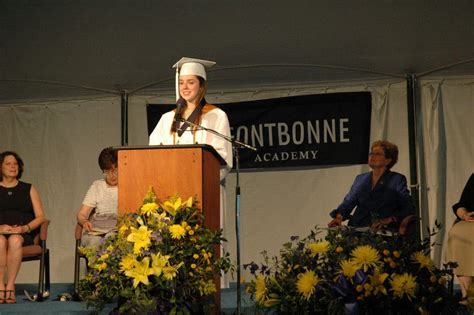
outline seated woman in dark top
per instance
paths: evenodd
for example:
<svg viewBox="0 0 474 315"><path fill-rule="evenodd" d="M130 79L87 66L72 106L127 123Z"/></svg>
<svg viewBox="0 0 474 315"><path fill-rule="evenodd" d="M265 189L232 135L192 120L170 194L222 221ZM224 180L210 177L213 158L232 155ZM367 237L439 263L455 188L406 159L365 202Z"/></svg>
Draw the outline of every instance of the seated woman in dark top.
<svg viewBox="0 0 474 315"><path fill-rule="evenodd" d="M1 167L0 178L0 280L0 303L16 303L15 286L15 281L20 268L22 257L22 247L33 244L34 236L39 232L38 228L45 219L42 204L38 192L34 186L25 182L19 181L23 172L23 160L14 152L6 151L0 154L0 163ZM5 273L7 273L7 284L3 282Z"/></svg>
<svg viewBox="0 0 474 315"><path fill-rule="evenodd" d="M469 179L463 191L459 202L452 207L457 219L455 223L449 232L446 253L446 261L458 262L458 267L454 270L461 287L462 295L461 304L467 304L467 290L469 285L473 284L474 274L474 174L472 174Z"/></svg>
<svg viewBox="0 0 474 315"><path fill-rule="evenodd" d="M371 150L369 154L368 164L372 171L358 175L355 180L349 192L345 197L343 201L332 213L333 220L331 220L327 226L332 227L339 226L345 220L349 219L348 225L354 227L367 227L371 226L375 229L379 229L385 226L396 228L404 217L415 213L415 208L408 190L405 176L390 170L396 163L398 159L398 149L396 145L386 141L376 141L371 146Z"/></svg>

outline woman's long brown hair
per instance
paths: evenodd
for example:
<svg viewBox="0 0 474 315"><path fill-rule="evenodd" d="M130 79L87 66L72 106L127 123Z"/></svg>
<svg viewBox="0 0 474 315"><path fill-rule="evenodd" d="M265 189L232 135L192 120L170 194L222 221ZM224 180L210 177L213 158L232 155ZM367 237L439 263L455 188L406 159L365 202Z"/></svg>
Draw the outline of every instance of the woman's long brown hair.
<svg viewBox="0 0 474 315"><path fill-rule="evenodd" d="M207 91L208 85L207 81L203 78L199 76L195 76L198 78L201 91L198 95L198 99L197 97L198 102L198 106L204 106L205 104L201 104L204 100L204 103L205 103L205 95ZM173 133L177 132L177 131L179 127L179 122L175 121L171 124L171 128L170 132ZM183 114L187 107L187 105L182 107L181 108L178 113L178 114L181 118ZM200 111L198 115L194 121L192 122L197 122L199 123L201 121L202 111Z"/></svg>

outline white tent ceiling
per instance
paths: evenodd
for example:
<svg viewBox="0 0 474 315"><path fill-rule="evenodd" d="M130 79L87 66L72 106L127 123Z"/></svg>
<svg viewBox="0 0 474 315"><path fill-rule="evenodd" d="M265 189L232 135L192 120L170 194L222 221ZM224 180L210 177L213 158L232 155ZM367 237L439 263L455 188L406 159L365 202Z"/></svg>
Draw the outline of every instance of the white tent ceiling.
<svg viewBox="0 0 474 315"><path fill-rule="evenodd" d="M408 72L421 74L447 65L474 59L474 2L469 0L447 1L399 1L391 0L321 1L241 1L219 0L192 1L168 0L87 0L83 1L63 0L34 1L22 0L0 0L0 102L18 99L74 96L97 92L21 80L38 80L53 81L114 91L125 90L132 91L149 83L158 82L152 88L173 90L171 64L184 55L218 61L218 66L210 77L211 89L223 89L281 84L291 84L386 77L382 74L404 77ZM436 73L461 75L474 73L474 62L470 62ZM364 69L369 72L344 70L340 68ZM321 68L314 65L331 66Z"/></svg>

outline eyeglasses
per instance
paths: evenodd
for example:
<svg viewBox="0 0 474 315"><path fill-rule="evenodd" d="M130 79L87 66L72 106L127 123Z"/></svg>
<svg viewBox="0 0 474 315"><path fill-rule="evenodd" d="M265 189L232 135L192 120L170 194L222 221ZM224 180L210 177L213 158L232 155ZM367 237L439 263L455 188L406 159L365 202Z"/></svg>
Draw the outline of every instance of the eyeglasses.
<svg viewBox="0 0 474 315"><path fill-rule="evenodd" d="M109 175L117 177L118 175L118 169L111 169L103 171L104 176L105 175Z"/></svg>
<svg viewBox="0 0 474 315"><path fill-rule="evenodd" d="M376 152L369 152L369 156L385 156L385 155L384 153Z"/></svg>

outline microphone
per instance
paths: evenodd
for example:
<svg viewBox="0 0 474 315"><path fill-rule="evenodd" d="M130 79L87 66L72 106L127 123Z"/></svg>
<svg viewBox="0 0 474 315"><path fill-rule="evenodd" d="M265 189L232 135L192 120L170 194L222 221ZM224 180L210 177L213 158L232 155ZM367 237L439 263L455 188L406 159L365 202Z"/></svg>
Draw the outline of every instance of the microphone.
<svg viewBox="0 0 474 315"><path fill-rule="evenodd" d="M184 98L180 97L176 102L176 110L174 114L173 121L173 125L175 130L179 130L179 124L181 121L181 115L180 113L184 106L186 106L186 101Z"/></svg>
<svg viewBox="0 0 474 315"><path fill-rule="evenodd" d="M181 119L181 115L180 113L183 107L186 106L187 102L182 98L181 97L177 100L175 114L173 120L173 121L178 129L179 125Z"/></svg>

